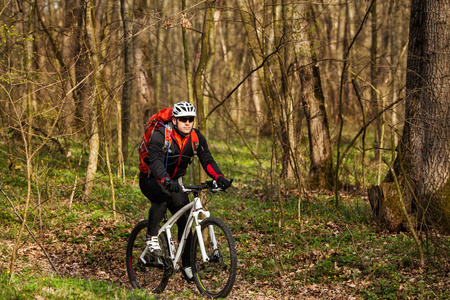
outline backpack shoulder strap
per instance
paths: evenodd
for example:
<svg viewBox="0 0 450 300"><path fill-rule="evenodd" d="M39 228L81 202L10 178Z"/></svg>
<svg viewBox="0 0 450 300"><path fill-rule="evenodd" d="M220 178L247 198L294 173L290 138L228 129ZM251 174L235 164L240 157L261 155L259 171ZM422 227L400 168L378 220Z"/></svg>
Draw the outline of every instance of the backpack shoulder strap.
<svg viewBox="0 0 450 300"><path fill-rule="evenodd" d="M163 148L164 152L168 151L169 153L170 151L170 146L172 139L172 135L171 137L172 132L172 128L169 124L165 125L163 123L163 125L165 129L165 140Z"/></svg>
<svg viewBox="0 0 450 300"><path fill-rule="evenodd" d="M190 135L192 143L192 147L194 154L194 156L197 156L197 150L199 145L199 141L198 136L195 130L192 130Z"/></svg>

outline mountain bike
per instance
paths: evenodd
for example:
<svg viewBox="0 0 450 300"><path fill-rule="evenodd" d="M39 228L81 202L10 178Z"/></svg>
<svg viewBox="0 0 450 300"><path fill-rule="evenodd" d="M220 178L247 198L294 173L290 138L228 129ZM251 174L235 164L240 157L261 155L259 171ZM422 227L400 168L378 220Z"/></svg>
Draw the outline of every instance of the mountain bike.
<svg viewBox="0 0 450 300"><path fill-rule="evenodd" d="M199 185L186 185L182 187L183 192L193 195L193 200L168 219L166 214L158 233L158 237L163 256L159 257L152 256L146 243L145 237L149 220L140 221L133 229L128 239L126 254L126 263L129 280L134 288L147 290L156 293L162 293L165 289L171 276L179 270L184 278L188 279L180 262L189 232L194 232L190 250L191 255L190 259L194 282L201 293L212 298L224 298L230 293L235 281L237 269L237 253L235 247L235 242L231 232L227 225L219 218L210 216L210 212L203 208L199 195L201 191L206 190L213 192L221 191L215 181L208 181ZM186 226L180 241L174 240L177 220L187 211L190 211Z"/></svg>

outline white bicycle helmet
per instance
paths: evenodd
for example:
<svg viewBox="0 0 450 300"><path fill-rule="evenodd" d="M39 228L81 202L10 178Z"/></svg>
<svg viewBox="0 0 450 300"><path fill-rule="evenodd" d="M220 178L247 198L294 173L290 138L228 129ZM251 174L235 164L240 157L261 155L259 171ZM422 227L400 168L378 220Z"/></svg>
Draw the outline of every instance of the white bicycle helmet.
<svg viewBox="0 0 450 300"><path fill-rule="evenodd" d="M180 117L187 117L191 116L196 117L196 110L194 106L190 103L183 101L175 104L173 108L173 117L177 118Z"/></svg>

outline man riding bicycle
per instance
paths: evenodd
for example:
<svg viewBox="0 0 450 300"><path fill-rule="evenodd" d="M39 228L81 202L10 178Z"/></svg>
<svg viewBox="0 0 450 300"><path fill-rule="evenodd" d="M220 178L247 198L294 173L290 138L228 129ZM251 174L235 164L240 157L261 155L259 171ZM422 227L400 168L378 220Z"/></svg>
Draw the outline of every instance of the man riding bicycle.
<svg viewBox="0 0 450 300"><path fill-rule="evenodd" d="M160 224L167 208L174 214L189 202L188 196L181 190L182 178L186 173L186 169L191 162L193 157L197 155L204 170L210 177L217 181L218 186L224 190L231 186L231 182L225 178L209 151L206 139L198 130L193 128L193 124L196 113L195 107L186 101L174 104L172 122L166 127L162 126L155 129L147 145L148 156L143 163L142 160L139 167L140 171L139 185L142 192L151 202L149 213L146 241L153 256L161 257L162 253L157 237ZM190 248L192 237L191 232L186 242L186 246L182 258L182 264L188 280L192 278L192 270L190 264ZM177 221L178 231L178 240L180 240L186 224L188 216L188 212ZM170 142L167 146L167 135L170 134Z"/></svg>

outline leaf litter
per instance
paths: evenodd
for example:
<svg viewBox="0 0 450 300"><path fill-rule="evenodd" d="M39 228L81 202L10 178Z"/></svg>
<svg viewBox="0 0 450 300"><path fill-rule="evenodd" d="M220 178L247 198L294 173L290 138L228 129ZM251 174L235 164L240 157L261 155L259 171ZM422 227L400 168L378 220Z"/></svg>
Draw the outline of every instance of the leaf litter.
<svg viewBox="0 0 450 300"><path fill-rule="evenodd" d="M358 227L368 225L352 224L342 220L308 219L300 224L289 224L284 233L272 228L257 228L250 224L243 224L241 232L235 232L236 243L238 252L238 273L234 287L228 299L365 299L385 296L412 299L416 296L443 298L449 296L450 276L450 264L448 260L448 248L440 255L434 262L430 257L426 269L420 269L416 258L400 254L414 252L406 249L389 249L394 240L408 239L407 233L391 234L383 231L371 232L371 236L363 238L353 236L359 234ZM86 279L106 281L118 286L131 288L128 280L125 263L125 255L127 236L132 226L123 226L124 221L101 219L96 221L86 220L66 224L62 227L52 226L38 233L38 237L58 269L59 275ZM46 274L54 273L43 252L29 237L20 247L17 265L18 272L31 269ZM159 295L159 299L197 299L201 298L194 284L187 284L181 277L181 273L176 273L170 280L165 292ZM4 239L0 269L8 269L8 257L4 253L12 253L13 239ZM277 238L284 236L284 241L275 240L271 233L276 231ZM448 245L449 237L439 236ZM2 226L6 232L10 229L6 226ZM398 251L398 255L392 256L394 251ZM242 234L248 235L243 239Z"/></svg>

